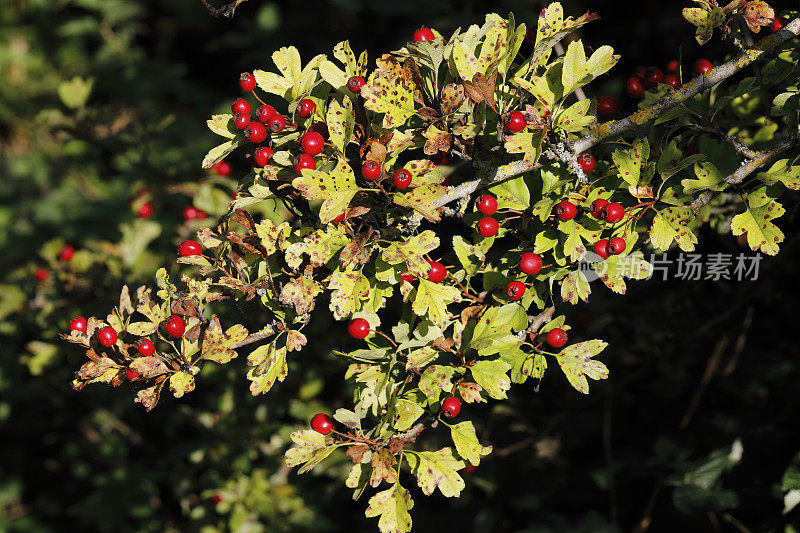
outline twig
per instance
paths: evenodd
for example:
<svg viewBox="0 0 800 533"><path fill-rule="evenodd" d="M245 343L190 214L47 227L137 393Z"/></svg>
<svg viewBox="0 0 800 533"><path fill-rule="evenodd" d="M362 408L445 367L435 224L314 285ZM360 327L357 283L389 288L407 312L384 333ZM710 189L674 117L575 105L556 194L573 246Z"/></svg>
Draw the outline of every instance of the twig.
<svg viewBox="0 0 800 533"><path fill-rule="evenodd" d="M718 137L725 142L729 144L741 155L749 159L753 159L757 157L758 153L753 151L746 145L738 140L734 137L727 134L721 129L713 123L709 123L709 126L689 125L686 128L699 133L706 133L714 135Z"/></svg>
<svg viewBox="0 0 800 533"><path fill-rule="evenodd" d="M698 406L701 398L706 386L710 381L717 370L719 366L719 362L729 342L729 337L725 336L718 341L708 361L699 386L692 400L690 405L681 422L680 427L685 429L690 422L694 412Z"/></svg>
<svg viewBox="0 0 800 533"><path fill-rule="evenodd" d="M796 144L800 143L800 133L796 133L773 146L771 149L753 155L756 155L745 163L735 172L724 180L730 184L736 184L741 183L744 179L755 171L759 167L792 147Z"/></svg>
<svg viewBox="0 0 800 533"><path fill-rule="evenodd" d="M201 0L201 1L212 15L216 17L223 16L229 18L233 17L236 8L241 4L249 0L235 0L219 8L215 8L215 7L209 4L207 0Z"/></svg>

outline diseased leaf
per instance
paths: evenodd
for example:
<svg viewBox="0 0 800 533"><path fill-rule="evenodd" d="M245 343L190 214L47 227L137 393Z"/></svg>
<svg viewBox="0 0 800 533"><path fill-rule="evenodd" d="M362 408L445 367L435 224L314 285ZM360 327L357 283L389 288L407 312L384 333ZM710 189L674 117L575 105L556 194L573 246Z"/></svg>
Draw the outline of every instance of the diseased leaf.
<svg viewBox="0 0 800 533"><path fill-rule="evenodd" d="M755 207L752 194L749 198L745 212L735 215L731 222L731 231L735 236L746 234L748 244L752 250L760 250L768 255L776 255L779 250L779 245L784 239L784 234L772 221L786 213L783 207L778 201L771 201L759 206Z"/></svg>
<svg viewBox="0 0 800 533"><path fill-rule="evenodd" d="M509 364L501 360L480 360L470 367L470 370L474 379L487 393L491 397L498 400L507 399L506 391L510 389L511 383L507 374L511 367Z"/></svg>
<svg viewBox="0 0 800 533"><path fill-rule="evenodd" d="M434 283L425 279L420 279L412 305L412 309L416 315L421 317L425 316L434 324L444 329L451 316L447 310L448 305L460 300L461 293L458 288L446 285L442 283Z"/></svg>
<svg viewBox="0 0 800 533"><path fill-rule="evenodd" d="M459 456L475 466L479 465L481 456L488 455L492 452L492 446L483 446L479 443L473 423L470 420L449 426L453 441Z"/></svg>
<svg viewBox="0 0 800 533"><path fill-rule="evenodd" d="M288 373L288 368L286 362L287 347L275 348L274 344L269 344L260 347L253 351L248 358L248 364L253 365L247 374L247 378L251 381L250 390L253 396L265 393L269 391L276 381L283 381Z"/></svg>
<svg viewBox="0 0 800 533"><path fill-rule="evenodd" d="M221 325L215 314L210 320L203 339L202 350L202 358L222 364L226 363L237 356L238 354L233 347L248 336L248 331L240 324L236 324L223 333Z"/></svg>
<svg viewBox="0 0 800 533"><path fill-rule="evenodd" d="M169 377L170 389L175 398L180 398L185 394L194 390L195 388L195 381L193 376L185 372L176 372Z"/></svg>
<svg viewBox="0 0 800 533"><path fill-rule="evenodd" d="M298 475L312 470L318 464L332 453L337 447L331 444L331 441L321 434L311 429L306 430L296 431L291 434L291 438L295 445L287 450L285 454L285 464L289 467L293 467L301 464L303 465L298 471Z"/></svg>
<svg viewBox="0 0 800 533"><path fill-rule="evenodd" d="M378 113L384 113L383 124L384 129L391 129L403 126L408 119L415 114L415 109L413 95L407 81L398 76L387 75L386 71L374 70L368 81L362 88L360 94L364 101L364 107Z"/></svg>
<svg viewBox="0 0 800 533"><path fill-rule="evenodd" d="M608 368L601 362L591 358L603 351L608 346L606 342L599 340L590 340L565 347L556 357L557 362L573 387L580 392L588 395L588 386L587 377L596 380L608 378Z"/></svg>
<svg viewBox="0 0 800 533"><path fill-rule="evenodd" d="M370 498L365 514L367 518L379 517L379 529L381 533L407 533L411 531L412 520L409 511L414 505L409 492L397 482L390 488L376 494Z"/></svg>
<svg viewBox="0 0 800 533"><path fill-rule="evenodd" d="M320 170L302 169L302 176L294 179L292 185L308 200L324 200L319 215L321 223L327 224L346 210L351 200L359 190L352 168L346 163L344 159L340 157L337 161L336 167L329 173Z"/></svg>
<svg viewBox="0 0 800 533"><path fill-rule="evenodd" d="M424 256L434 250L439 246L439 239L433 231L426 230L418 235L411 237L404 242L393 242L386 248L382 250L382 257L385 262L391 265L395 265L405 263L407 270L416 276L427 276L430 267Z"/></svg>
<svg viewBox="0 0 800 533"><path fill-rule="evenodd" d="M294 306L295 311L299 316L310 312L314 308L316 296L323 290L319 283L311 279L303 277L298 277L289 282L284 285L279 298L282 303Z"/></svg>
<svg viewBox="0 0 800 533"><path fill-rule="evenodd" d="M445 497L457 497L466 485L457 471L465 466L464 462L455 457L451 448L446 447L437 451L423 452L410 452L405 454L409 462L413 473L417 478L418 484L424 494L430 496L437 487Z"/></svg>
<svg viewBox="0 0 800 533"><path fill-rule="evenodd" d="M332 290L330 302L330 307L336 319L340 320L345 318L360 309L361 305L361 301L368 297L370 286L369 280L363 275L361 271L349 271L341 272L337 271L331 275L328 289Z"/></svg>

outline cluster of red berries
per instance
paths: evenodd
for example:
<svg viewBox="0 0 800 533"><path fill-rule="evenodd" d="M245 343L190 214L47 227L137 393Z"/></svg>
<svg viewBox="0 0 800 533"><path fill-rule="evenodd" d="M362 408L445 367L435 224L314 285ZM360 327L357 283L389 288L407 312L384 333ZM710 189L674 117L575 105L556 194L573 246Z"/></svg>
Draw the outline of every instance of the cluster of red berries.
<svg viewBox="0 0 800 533"><path fill-rule="evenodd" d="M60 260L66 262L71 262L76 252L74 246L68 244L63 246L57 255ZM37 267L34 272L35 279L39 282L46 282L50 277L50 271L43 267Z"/></svg>
<svg viewBox="0 0 800 533"><path fill-rule="evenodd" d="M677 60L672 60L667 65L666 70L666 74L657 67L637 67L632 73L625 86L625 92L632 98L639 99L643 97L645 90L655 87L662 83L676 89L681 86L681 81L678 75L678 69L679 65ZM696 76L706 75L713 70L713 66L707 59L700 59L694 63L693 71Z"/></svg>
<svg viewBox="0 0 800 533"><path fill-rule="evenodd" d="M362 165L362 176L369 181L375 181L383 174L383 170L378 162L371 160L365 160ZM413 180L413 177L410 171L404 168L400 168L392 174L392 180L395 186L401 190L405 189L410 186Z"/></svg>

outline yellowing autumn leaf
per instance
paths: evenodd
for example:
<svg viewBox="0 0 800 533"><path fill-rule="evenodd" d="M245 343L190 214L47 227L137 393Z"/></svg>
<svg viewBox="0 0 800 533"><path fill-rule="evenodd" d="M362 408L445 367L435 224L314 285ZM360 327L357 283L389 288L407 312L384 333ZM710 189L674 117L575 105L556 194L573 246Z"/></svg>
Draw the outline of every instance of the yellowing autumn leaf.
<svg viewBox="0 0 800 533"><path fill-rule="evenodd" d="M303 169L302 176L294 179L292 184L307 200L324 200L319 213L321 222L326 224L344 212L352 199L359 190L352 168L342 159L338 159L336 167L329 173L317 170Z"/></svg>
<svg viewBox="0 0 800 533"><path fill-rule="evenodd" d="M596 380L608 378L608 368L601 362L591 358L603 351L608 344L602 340L591 340L567 346L556 356L556 360L572 386L581 393L588 394L588 384L587 377Z"/></svg>

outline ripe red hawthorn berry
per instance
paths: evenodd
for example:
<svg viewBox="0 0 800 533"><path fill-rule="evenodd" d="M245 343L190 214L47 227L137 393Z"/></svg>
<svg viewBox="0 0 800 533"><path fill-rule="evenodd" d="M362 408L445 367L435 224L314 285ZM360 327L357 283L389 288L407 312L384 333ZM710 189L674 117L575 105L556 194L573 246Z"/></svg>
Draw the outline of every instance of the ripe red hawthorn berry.
<svg viewBox="0 0 800 533"><path fill-rule="evenodd" d="M361 89L366 83L363 77L359 76L353 76L348 79L347 85L348 89L354 93L360 93Z"/></svg>
<svg viewBox="0 0 800 533"><path fill-rule="evenodd" d="M602 209L610 202L604 199L595 199L591 205L591 214L594 218L599 219L603 219L603 213Z"/></svg>
<svg viewBox="0 0 800 533"><path fill-rule="evenodd" d="M600 96L597 101L597 114L603 117L611 117L616 114L618 110L618 106L616 101L613 97L607 96Z"/></svg>
<svg viewBox="0 0 800 533"><path fill-rule="evenodd" d="M267 126L272 133L281 133L284 129L286 124L286 120L284 116L276 112L267 122Z"/></svg>
<svg viewBox="0 0 800 533"><path fill-rule="evenodd" d="M251 92L256 86L256 80L254 76L250 72L245 72L240 75L239 82L240 89L245 92Z"/></svg>
<svg viewBox="0 0 800 533"><path fill-rule="evenodd" d="M301 146L304 153L312 156L317 155L323 151L325 142L320 134L316 132L307 132L301 136Z"/></svg>
<svg viewBox="0 0 800 533"><path fill-rule="evenodd" d="M152 356L155 352L155 345L151 340L147 339L141 339L137 344L137 350L142 356L147 357Z"/></svg>
<svg viewBox="0 0 800 533"><path fill-rule="evenodd" d="M656 86L663 81L664 76L662 71L656 67L652 67L647 70L645 75L644 82L646 87L651 88Z"/></svg>
<svg viewBox="0 0 800 533"><path fill-rule="evenodd" d="M669 73L676 73L678 68L678 61L676 60L672 60L667 63L666 71Z"/></svg>
<svg viewBox="0 0 800 533"><path fill-rule="evenodd" d="M452 418L456 416L460 413L461 407L461 402L458 398L454 396L450 396L443 401L441 407L441 411L444 416L448 418Z"/></svg>
<svg viewBox="0 0 800 533"><path fill-rule="evenodd" d="M773 33L780 31L785 25L787 22L786 20L782 18L777 17L773 19L772 24Z"/></svg>
<svg viewBox="0 0 800 533"><path fill-rule="evenodd" d="M137 211L137 215L141 218L147 219L151 217L153 213L153 209L151 204L149 202L145 202L138 207Z"/></svg>
<svg viewBox="0 0 800 533"><path fill-rule="evenodd" d="M228 162L224 161L219 161L221 162L216 163L213 167L218 175L223 177L227 176L231 173L232 167Z"/></svg>
<svg viewBox="0 0 800 533"><path fill-rule="evenodd" d="M412 183L413 177L411 173L405 168L401 168L394 172L393 177L393 181L396 187L401 190L406 188Z"/></svg>
<svg viewBox="0 0 800 533"><path fill-rule="evenodd" d="M133 370L129 367L126 367L126 379L129 381L134 381L138 380L141 376L142 375L138 373Z"/></svg>
<svg viewBox="0 0 800 533"><path fill-rule="evenodd" d="M527 125L527 122L522 112L518 111L511 111L508 115L504 123L505 128L510 132L515 133L523 131Z"/></svg>
<svg viewBox="0 0 800 533"><path fill-rule="evenodd" d="M469 462L467 462L464 468L461 469L460 472L462 475L469 476L474 474L476 470L476 466Z"/></svg>
<svg viewBox="0 0 800 533"><path fill-rule="evenodd" d="M186 206L183 211L183 218L187 221L194 220L198 218L198 209L193 206Z"/></svg>
<svg viewBox="0 0 800 533"><path fill-rule="evenodd" d="M712 63L705 59L700 59L695 63L694 68L694 73L698 76L702 75L706 75L714 69Z"/></svg>
<svg viewBox="0 0 800 533"><path fill-rule="evenodd" d="M377 179L382 173L380 164L378 162L370 160L366 160L362 165L362 174L364 178L371 181Z"/></svg>
<svg viewBox="0 0 800 533"><path fill-rule="evenodd" d="M43 282L49 279L50 275L49 271L42 267L37 267L34 274L34 275L38 282Z"/></svg>
<svg viewBox="0 0 800 533"><path fill-rule="evenodd" d="M322 413L318 413L312 418L311 423L311 428L315 431L323 435L328 435L333 429L333 420L327 415Z"/></svg>
<svg viewBox="0 0 800 533"><path fill-rule="evenodd" d="M173 337L177 338L181 337L184 333L185 329L185 322L180 316L173 314L168 317L165 321L164 326L167 333Z"/></svg>
<svg viewBox="0 0 800 533"><path fill-rule="evenodd" d="M244 135L246 139L255 144L261 143L266 139L267 135L266 129L262 123L254 121L251 121L244 130Z"/></svg>
<svg viewBox="0 0 800 533"><path fill-rule="evenodd" d="M223 498L221 494L217 493L215 493L212 498L215 504L220 504L223 500Z"/></svg>
<svg viewBox="0 0 800 533"><path fill-rule="evenodd" d="M293 168L298 174L302 174L302 169L307 169L316 170L316 164L314 159L311 155L305 154L300 154L293 159Z"/></svg>
<svg viewBox="0 0 800 533"><path fill-rule="evenodd" d="M621 204L615 202L606 204L602 209L602 217L606 222L611 223L616 223L620 221L624 218L625 211Z"/></svg>
<svg viewBox="0 0 800 533"><path fill-rule="evenodd" d="M525 286L522 282L514 280L509 282L506 288L506 292L509 298L513 301L518 300L522 298L525 292Z"/></svg>
<svg viewBox="0 0 800 533"><path fill-rule="evenodd" d="M495 197L488 194L484 194L478 198L476 205L479 212L487 216L493 215L497 210L498 205Z"/></svg>
<svg viewBox="0 0 800 533"><path fill-rule="evenodd" d="M182 257L186 257L198 255L202 255L202 246L197 241L191 240L186 240L181 243L179 250L179 255Z"/></svg>
<svg viewBox="0 0 800 533"><path fill-rule="evenodd" d="M559 328L554 328L547 332L546 337L546 341L550 346L555 348L559 348L564 345L567 341L567 334L563 329Z"/></svg>
<svg viewBox="0 0 800 533"><path fill-rule="evenodd" d="M366 338L369 334L371 329L368 321L362 318L357 318L352 320L348 326L348 332L353 339L358 339L360 340Z"/></svg>
<svg viewBox="0 0 800 533"><path fill-rule="evenodd" d="M251 118L249 114L240 114L235 117L234 124L235 127L240 130L244 130L251 122Z"/></svg>
<svg viewBox="0 0 800 533"><path fill-rule="evenodd" d="M555 208L555 213L558 219L562 221L567 221L572 219L576 216L577 212L576 206L572 203L566 200L564 200L557 204Z"/></svg>
<svg viewBox="0 0 800 533"><path fill-rule="evenodd" d="M445 279L447 275L447 270L445 266L439 262L433 261L428 260L430 266L427 277L428 281L435 283L439 283Z"/></svg>
<svg viewBox="0 0 800 533"><path fill-rule="evenodd" d="M265 124L276 114L276 110L271 106L266 104L257 108L255 112L255 119Z"/></svg>
<svg viewBox="0 0 800 533"><path fill-rule="evenodd" d="M664 77L663 83L675 89L679 88L681 84L680 85L680 80L677 75L673 74L669 74Z"/></svg>
<svg viewBox="0 0 800 533"><path fill-rule="evenodd" d="M257 167L264 167L268 164L275 152L272 148L263 146L256 149L254 153L254 161Z"/></svg>
<svg viewBox="0 0 800 533"><path fill-rule="evenodd" d="M435 39L435 35L430 29L425 27L421 27L421 28L415 31L413 35L414 42L430 41Z"/></svg>
<svg viewBox="0 0 800 533"><path fill-rule="evenodd" d="M631 75L632 78L634 78L638 79L643 82L647 74L647 68L643 66L639 66L634 69Z"/></svg>
<svg viewBox="0 0 800 533"><path fill-rule="evenodd" d="M345 216L345 213L343 212L332 220L333 223L339 223L343 221Z"/></svg>
<svg viewBox="0 0 800 533"><path fill-rule="evenodd" d="M594 244L593 248L595 253L604 259L608 258L610 254L609 247L609 239L600 239Z"/></svg>
<svg viewBox="0 0 800 533"><path fill-rule="evenodd" d="M487 216L480 219L477 224L476 229L479 235L483 237L491 237L497 234L499 229L499 225L497 221L492 217Z"/></svg>
<svg viewBox="0 0 800 533"><path fill-rule="evenodd" d="M644 87L641 81L637 78L630 78L627 82L625 88L626 94L632 98L639 99L643 97L644 93Z"/></svg>
<svg viewBox="0 0 800 533"><path fill-rule="evenodd" d="M70 245L66 245L59 251L58 257L62 260L66 262L70 262L73 258L75 254L75 248Z"/></svg>
<svg viewBox="0 0 800 533"><path fill-rule="evenodd" d="M98 341L102 346L107 347L114 345L117 341L118 336L116 331L111 326L106 326L97 331L97 337Z"/></svg>
<svg viewBox="0 0 800 533"><path fill-rule="evenodd" d="M240 98L235 100L231 106L231 110L234 115L245 114L249 115L251 113L252 109L250 105L246 100Z"/></svg>
<svg viewBox="0 0 800 533"><path fill-rule="evenodd" d="M86 318L79 316L70 321L69 326L69 332L75 331L79 331L83 333L87 333L87 322Z"/></svg>
<svg viewBox="0 0 800 533"><path fill-rule="evenodd" d="M588 153L584 153L578 157L578 161L584 173L587 174L591 173L596 167L596 160L592 155Z"/></svg>
<svg viewBox="0 0 800 533"><path fill-rule="evenodd" d="M297 106L296 111L298 115L303 118L306 118L310 116L315 112L316 108L315 102L307 98L300 100Z"/></svg>
<svg viewBox="0 0 800 533"><path fill-rule="evenodd" d="M526 252L521 255L519 266L522 272L528 275L536 275L542 270L542 259L538 254L531 252Z"/></svg>
<svg viewBox="0 0 800 533"><path fill-rule="evenodd" d="M414 276L411 272L407 271L402 273L401 274L401 279L408 282L412 282L414 278Z"/></svg>
<svg viewBox="0 0 800 533"><path fill-rule="evenodd" d="M622 253L626 248L626 242L623 238L619 237L615 237L609 241L608 247L607 247L609 254L614 255L618 255Z"/></svg>

